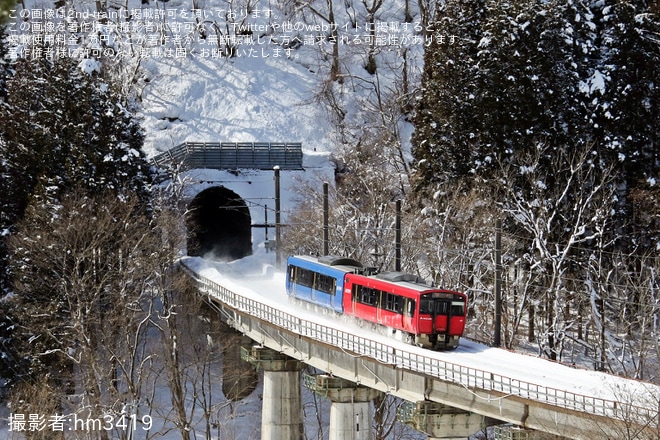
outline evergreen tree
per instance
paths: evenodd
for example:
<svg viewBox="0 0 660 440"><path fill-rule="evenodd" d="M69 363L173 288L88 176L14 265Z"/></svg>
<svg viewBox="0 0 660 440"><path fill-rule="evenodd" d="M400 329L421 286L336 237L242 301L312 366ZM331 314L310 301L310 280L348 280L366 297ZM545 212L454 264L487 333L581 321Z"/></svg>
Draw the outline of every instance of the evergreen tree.
<svg viewBox="0 0 660 440"><path fill-rule="evenodd" d="M5 237L8 229L11 224L12 215L6 209L7 203L11 197L10 188L8 184L9 178L7 173L8 169L5 153L6 151L3 138L0 135L0 298L5 293L7 285L5 276L7 261L7 255L5 241ZM10 66L7 58L8 50L6 38L6 28L0 25L0 106L3 106L6 96L6 82L10 75Z"/></svg>
<svg viewBox="0 0 660 440"><path fill-rule="evenodd" d="M149 182L149 169L141 151L143 136L139 126L120 97L116 97L111 86L96 73L85 73L71 60L65 59L52 63L44 60L18 62L14 76L7 83L7 104L0 112L0 123L4 128L2 135L5 141L9 166L14 174L12 181L16 188L18 213L22 212L27 202L27 197L37 185L62 191L83 184L91 193L111 189L120 192L126 187L145 195Z"/></svg>
<svg viewBox="0 0 660 440"><path fill-rule="evenodd" d="M80 184L85 185L91 192L113 188L119 191L129 187L146 197L149 180L149 170L141 150L143 138L140 128L120 96L113 94L113 88L98 75L83 73L73 61L66 59L53 63L43 60L29 61L23 60L13 65L10 77L8 68L1 71L7 75L4 102L0 109L0 173L2 177L0 201L0 227L5 237L22 216L29 199L37 187L48 190L56 194ZM7 279L3 270L3 279Z"/></svg>
<svg viewBox="0 0 660 440"><path fill-rule="evenodd" d="M600 12L602 27L601 59L595 69L591 80L599 80L602 86L587 95L590 100L595 137L602 153L608 156L609 163L614 163L618 172L619 200L616 214L619 234L629 233L632 240L625 240L633 247L640 246L644 249L653 250L660 241L660 212L654 202L658 189L655 184L660 175L660 105L660 91L657 87L660 82L660 20L656 14L650 14L643 1L608 1Z"/></svg>
<svg viewBox="0 0 660 440"><path fill-rule="evenodd" d="M578 136L584 111L577 92L586 60L594 56L590 16L583 16L571 2L542 2L528 0L520 2L489 1L480 8L481 13L466 21L465 11L453 6L451 1L440 12L440 22L455 23L462 48L459 52L449 44L432 46L426 55L426 66L421 103L415 123L416 131L413 140L414 155L422 161L419 171L423 179L453 179L469 177L492 178L501 164L512 161L515 153L536 148L540 141L560 147L570 142L588 142Z"/></svg>
<svg viewBox="0 0 660 440"><path fill-rule="evenodd" d="M111 81L107 81L99 72L100 68L90 72L68 58L52 62L45 60L21 60L12 66L12 73L6 82L6 96L0 108L0 170L2 177L0 216L2 224L2 287L5 292L17 289L12 283L11 270L23 265L18 255L10 255L6 247L7 240L17 233L16 225L23 219L22 228L30 228L30 220L23 220L28 206L57 206L59 200L74 189L90 197L111 192L121 199L138 193L142 209L146 208L149 196L150 170L141 150L143 139L142 131L121 94L116 93ZM13 301L1 303L6 321L0 324L0 335L10 358L19 359L12 351L12 338L8 329L16 327L11 324ZM37 233L37 231L23 230L23 234ZM14 365L14 374L20 366Z"/></svg>
<svg viewBox="0 0 660 440"><path fill-rule="evenodd" d="M458 179L467 180L478 187L487 182L514 187L531 195L536 191L525 186L530 182L507 171L507 182L500 180L501 169L510 167L524 169L525 163L520 158L535 157L537 150L546 154L536 162L545 185L551 187L554 178L551 173L553 159L560 151L593 146L593 158L584 165L617 170L619 186L627 191L637 182L657 176L660 163L657 156L658 98L654 84L658 83L658 64L657 17L650 15L642 2L587 3L570 1L481 2L474 0L469 2L449 1L439 11L438 20L444 28L459 35L459 45L436 44L427 48L422 93L414 123L413 152L417 160L418 187L431 192ZM627 220L618 219L620 227ZM627 203L623 193L622 203Z"/></svg>
<svg viewBox="0 0 660 440"><path fill-rule="evenodd" d="M5 26L0 25L0 101L4 100L6 96L6 81L10 75L11 69L9 63L9 50L6 38L7 37L6 33L7 33Z"/></svg>
<svg viewBox="0 0 660 440"><path fill-rule="evenodd" d="M657 147L660 128L660 93L655 86L660 83L660 40L660 21L643 7L645 2L635 1L626 2L612 1L601 10L603 31L601 52L603 57L594 71L602 76L603 87L590 95L593 101L593 119L598 128L598 133L603 147L612 152L623 165L623 171L629 184L657 175L660 157Z"/></svg>
<svg viewBox="0 0 660 440"><path fill-rule="evenodd" d="M9 279L8 275L9 259L7 244L10 228L15 218L12 212L8 210L12 196L9 183L8 166L5 154L6 150L3 138L0 135L0 359L4 359L0 364L0 377L8 378L14 375L19 361L13 357L13 351L11 347L12 337L12 330L15 324L11 315L11 306L3 299L9 291ZM6 28L0 24L0 107L4 104L6 93L6 82L10 74L10 68L6 56L8 52L6 37Z"/></svg>
<svg viewBox="0 0 660 440"><path fill-rule="evenodd" d="M15 7L15 0L0 0L0 24L4 22L9 18L11 10L16 8Z"/></svg>
<svg viewBox="0 0 660 440"><path fill-rule="evenodd" d="M472 103L472 92L475 88L473 76L479 70L475 67L478 50L477 45L482 37L481 24L486 13L485 0L447 0L438 11L437 26L448 36L456 36L452 44L447 43L441 44L437 39L427 50L426 54L421 93L414 122L415 132L412 139L413 153L417 161L418 189L449 181L459 176L467 175L471 172L476 147L478 143L473 137L475 131L467 129L478 123Z"/></svg>
<svg viewBox="0 0 660 440"><path fill-rule="evenodd" d="M573 295L572 279L584 277L593 255L612 255L612 243L627 251L643 252L657 246L660 233L656 182L660 169L657 147L658 126L658 69L660 53L658 17L650 13L645 1L612 1L599 2L526 0L519 2L487 1L479 14L463 14L467 4L475 9L479 2L447 2L437 20L458 24L458 32L463 28L461 49L440 44L426 48L426 67L413 140L413 153L417 160L418 191L422 196L435 195L441 205L451 192L476 189L485 204L493 198L503 213L510 214L505 224L515 235L520 261L525 261L538 286L530 295L535 303L528 305L531 317L538 306L538 318L541 352L552 358L561 358L563 335L571 328L570 309L586 308ZM600 256L597 264L603 269L617 264Z"/></svg>

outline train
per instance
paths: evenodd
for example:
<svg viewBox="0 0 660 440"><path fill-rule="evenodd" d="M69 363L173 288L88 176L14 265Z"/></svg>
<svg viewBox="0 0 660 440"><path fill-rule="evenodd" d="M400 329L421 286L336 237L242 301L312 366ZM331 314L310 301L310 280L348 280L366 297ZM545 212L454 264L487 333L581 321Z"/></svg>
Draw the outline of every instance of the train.
<svg viewBox="0 0 660 440"><path fill-rule="evenodd" d="M467 295L456 291L431 287L422 279L414 275L400 272L379 272L364 266L358 261L350 258L335 256L317 257L293 255L287 258L286 289L288 297L302 301L336 314L350 316L362 322L367 322L385 330L388 335L411 344L435 350L451 350L457 347L465 329L467 306Z"/></svg>

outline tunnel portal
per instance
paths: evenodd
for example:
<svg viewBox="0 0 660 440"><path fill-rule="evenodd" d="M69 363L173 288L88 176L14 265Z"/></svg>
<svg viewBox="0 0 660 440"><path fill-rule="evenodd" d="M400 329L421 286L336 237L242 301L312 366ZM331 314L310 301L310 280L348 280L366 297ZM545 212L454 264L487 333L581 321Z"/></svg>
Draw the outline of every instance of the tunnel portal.
<svg viewBox="0 0 660 440"><path fill-rule="evenodd" d="M198 194L190 203L186 220L187 232L187 255L220 260L233 260L242 258L252 253L251 232L251 219L249 210L244 200L234 192L224 187L219 186L206 189Z"/></svg>

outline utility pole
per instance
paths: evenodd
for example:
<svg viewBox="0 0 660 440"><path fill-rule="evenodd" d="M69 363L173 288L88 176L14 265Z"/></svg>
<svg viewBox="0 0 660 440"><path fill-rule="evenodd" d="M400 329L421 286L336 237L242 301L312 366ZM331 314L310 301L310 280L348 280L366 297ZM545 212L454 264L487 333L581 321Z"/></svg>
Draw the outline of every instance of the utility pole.
<svg viewBox="0 0 660 440"><path fill-rule="evenodd" d="M395 231L395 271L401 271L401 200L397 200L396 203Z"/></svg>
<svg viewBox="0 0 660 440"><path fill-rule="evenodd" d="M275 165L274 169L275 191L275 238L276 260L276 267L280 268L281 264L281 239L280 196L280 167Z"/></svg>
<svg viewBox="0 0 660 440"><path fill-rule="evenodd" d="M329 255L329 202L328 198L329 186L328 182L324 182L323 185L323 255Z"/></svg>
<svg viewBox="0 0 660 440"><path fill-rule="evenodd" d="M501 244L502 222L499 218L496 222L495 249L495 319L494 340L493 344L496 348L501 346L501 316L502 312L501 295L502 273L502 253Z"/></svg>
<svg viewBox="0 0 660 440"><path fill-rule="evenodd" d="M264 217L265 237L265 242L267 245L269 241L268 232L268 208L266 204L264 204ZM268 252L268 244L266 247L266 251Z"/></svg>

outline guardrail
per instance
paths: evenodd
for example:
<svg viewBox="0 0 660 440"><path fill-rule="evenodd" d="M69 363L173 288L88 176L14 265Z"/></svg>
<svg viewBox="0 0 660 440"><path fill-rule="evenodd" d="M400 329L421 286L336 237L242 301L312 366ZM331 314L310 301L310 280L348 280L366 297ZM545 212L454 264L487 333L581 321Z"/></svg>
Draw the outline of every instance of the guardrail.
<svg viewBox="0 0 660 440"><path fill-rule="evenodd" d="M230 170L243 169L249 169L272 170L275 165L284 170L301 170L303 158L302 143L290 143L240 142L236 143L224 142L219 143L201 142L186 142L156 156L152 160L156 167L165 168L174 164L179 164L186 169L226 169Z"/></svg>
<svg viewBox="0 0 660 440"><path fill-rule="evenodd" d="M427 375L477 391L493 391L588 414L623 420L635 419L648 422L660 416L658 408L652 408L585 395L532 383L478 369L440 360L390 346L384 343L303 319L285 312L254 299L237 294L214 282L201 276L183 264L184 271L197 283L198 289L237 311L271 323L293 333L335 346L347 351L372 358L380 362Z"/></svg>

